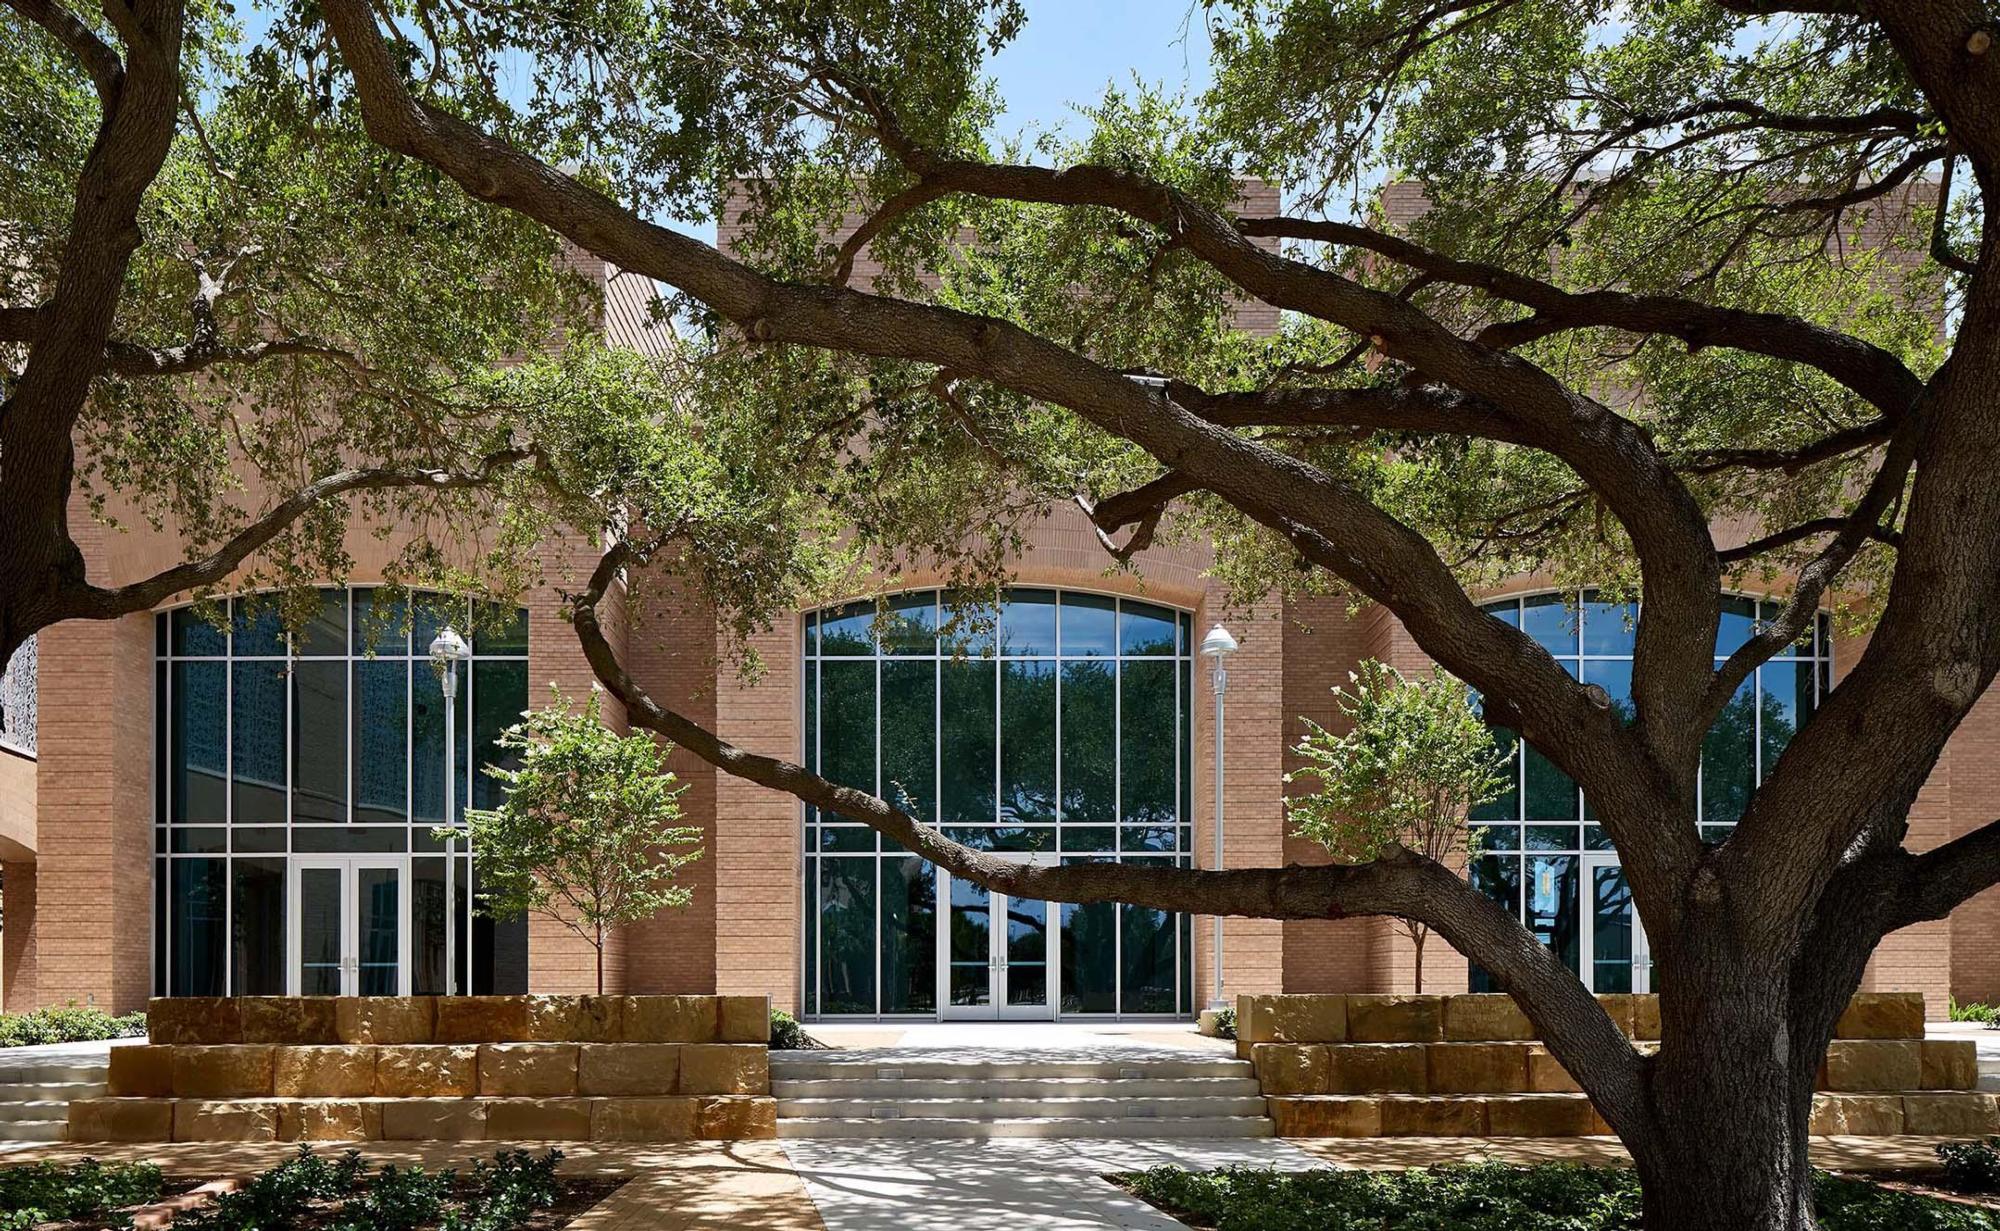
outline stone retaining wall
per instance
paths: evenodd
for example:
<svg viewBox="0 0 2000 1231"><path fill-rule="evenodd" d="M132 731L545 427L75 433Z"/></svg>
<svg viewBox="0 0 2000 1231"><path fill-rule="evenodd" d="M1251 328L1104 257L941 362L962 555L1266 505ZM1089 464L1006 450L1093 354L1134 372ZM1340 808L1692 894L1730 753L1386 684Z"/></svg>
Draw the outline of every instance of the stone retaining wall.
<svg viewBox="0 0 2000 1231"><path fill-rule="evenodd" d="M1610 1131L1508 996L1474 994L1453 996L1319 995L1238 997L1238 1053L1253 1061L1280 1136L1571 1136ZM1925 1040L1922 996L1912 993L1858 995L1841 1019L1819 1078L1811 1131L1823 1134L1888 1135L1907 1133L1966 1135L2000 1132L2000 1099L1978 1091L1976 1046L1969 1040ZM1658 1001L1654 996L1599 996L1610 1016L1641 1049L1656 1045L1660 1032Z"/></svg>
<svg viewBox="0 0 2000 1231"><path fill-rule="evenodd" d="M517 996L430 998L183 998L154 1000L149 1008L150 1043L112 1048L108 1097L71 1103L71 1141L351 1140L594 1140L643 1141L766 1138L776 1135L768 1062L768 998L739 996Z"/></svg>

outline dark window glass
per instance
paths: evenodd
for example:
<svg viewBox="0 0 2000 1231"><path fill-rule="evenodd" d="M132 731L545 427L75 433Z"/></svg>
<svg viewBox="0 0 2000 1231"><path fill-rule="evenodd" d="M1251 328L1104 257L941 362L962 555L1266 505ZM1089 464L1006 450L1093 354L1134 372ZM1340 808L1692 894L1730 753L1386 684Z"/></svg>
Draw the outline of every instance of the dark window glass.
<svg viewBox="0 0 2000 1231"><path fill-rule="evenodd" d="M502 921L492 920L481 913L473 917L474 957L471 990L474 995L517 995L528 991L528 923L525 915ZM477 863L472 871L475 879L474 894L479 892Z"/></svg>
<svg viewBox="0 0 2000 1231"><path fill-rule="evenodd" d="M347 821L347 663L298 661L293 664L292 752L293 816L295 823L340 822Z"/></svg>
<svg viewBox="0 0 2000 1231"><path fill-rule="evenodd" d="M827 662L820 664L821 711L820 748L822 775L837 783L874 794L876 787L876 666L874 662Z"/></svg>
<svg viewBox="0 0 2000 1231"><path fill-rule="evenodd" d="M1521 848L1522 826L1512 823L1481 826L1480 850L1493 852L1515 851Z"/></svg>
<svg viewBox="0 0 2000 1231"><path fill-rule="evenodd" d="M1121 828L1121 848L1127 852L1154 852L1169 853L1178 850L1180 827L1169 825L1137 826L1126 825Z"/></svg>
<svg viewBox="0 0 2000 1231"><path fill-rule="evenodd" d="M1745 643L1755 630L1756 616L1756 604L1752 600L1740 598L1724 598L1722 602L1717 634L1716 653L1717 658L1726 658Z"/></svg>
<svg viewBox="0 0 2000 1231"><path fill-rule="evenodd" d="M1064 594L1061 599L1060 622L1060 650L1065 657L1108 657L1116 654L1117 648L1114 602L1112 598L1083 594Z"/></svg>
<svg viewBox="0 0 2000 1231"><path fill-rule="evenodd" d="M528 614L526 609L506 604L480 603L477 608L473 634L470 640L477 655L524 656L528 651Z"/></svg>
<svg viewBox="0 0 2000 1231"><path fill-rule="evenodd" d="M1577 820L1577 790L1572 780L1531 745L1524 744L1525 819L1529 821Z"/></svg>
<svg viewBox="0 0 2000 1231"><path fill-rule="evenodd" d="M966 657L991 656L999 616L997 608L959 598L955 606L952 596L941 596L942 614L940 649L941 654Z"/></svg>
<svg viewBox="0 0 2000 1231"><path fill-rule="evenodd" d="M1122 932L1120 1010L1126 1013L1172 1013L1175 1008L1175 929L1167 912L1123 904L1120 909Z"/></svg>
<svg viewBox="0 0 2000 1231"><path fill-rule="evenodd" d="M219 656L228 652L225 634L200 615L194 606L176 608L170 615L172 632L171 641L173 655L180 656Z"/></svg>
<svg viewBox="0 0 2000 1231"><path fill-rule="evenodd" d="M881 918L883 987L881 1011L885 1013L929 1013L936 1009L936 946L937 942L936 875L934 867L918 857L882 860Z"/></svg>
<svg viewBox="0 0 2000 1231"><path fill-rule="evenodd" d="M397 993L400 983L401 953L400 936L402 873L398 868L356 867L353 871L356 895L357 977L358 991L361 996L391 996Z"/></svg>
<svg viewBox="0 0 2000 1231"><path fill-rule="evenodd" d="M822 887L820 918L822 934L822 1012L833 1014L876 1013L875 981L876 941L876 870L879 860L868 858L830 858L820 860Z"/></svg>
<svg viewBox="0 0 2000 1231"><path fill-rule="evenodd" d="M408 851L410 830L407 826L328 825L296 828L293 834L293 850L298 853L326 854L403 853Z"/></svg>
<svg viewBox="0 0 2000 1231"><path fill-rule="evenodd" d="M1518 783L1519 765L1514 758L1519 743L1518 738L1508 728L1492 727L1491 731L1496 744L1510 759L1502 772L1507 781L1506 787L1494 798L1474 808L1469 817L1476 823L1490 823L1513 822L1519 820L1520 796Z"/></svg>
<svg viewBox="0 0 2000 1231"><path fill-rule="evenodd" d="M171 704L172 715L171 818L176 823L222 823L226 818L225 786L226 736L226 665L218 662L177 662L172 665Z"/></svg>
<svg viewBox="0 0 2000 1231"><path fill-rule="evenodd" d="M820 830L819 849L826 852L858 853L863 852L873 853L876 849L875 831L865 826L855 825L825 825Z"/></svg>
<svg viewBox="0 0 2000 1231"><path fill-rule="evenodd" d="M1558 658L1575 657L1578 653L1579 642L1578 613L1567 605L1560 595L1542 595L1526 599L1524 603L1522 629L1533 639Z"/></svg>
<svg viewBox="0 0 2000 1231"><path fill-rule="evenodd" d="M1117 947L1118 908L1114 903L1102 902L1085 905L1062 904L1060 910L1061 976L1062 992L1061 1011L1065 1013L1117 1013Z"/></svg>
<svg viewBox="0 0 2000 1231"><path fill-rule="evenodd" d="M821 1013L818 976L819 934L819 902L820 860L809 855L804 861L805 885L803 909L805 925L804 946L805 950L804 993L805 1011L810 1014Z"/></svg>
<svg viewBox="0 0 2000 1231"><path fill-rule="evenodd" d="M881 756L882 792L884 797L921 821L936 822L936 667L931 661L916 662L885 662L881 668Z"/></svg>
<svg viewBox="0 0 2000 1231"><path fill-rule="evenodd" d="M1005 656L1045 656L1056 654L1056 596L1054 592L1042 590L1015 590L1009 592L1001 609L999 624L1001 654Z"/></svg>
<svg viewBox="0 0 2000 1231"><path fill-rule="evenodd" d="M172 721L169 711L168 663L160 661L155 664L153 779L153 819L158 826L169 822L168 784L173 775L169 755L169 737ZM164 615L159 619L159 627L164 628ZM156 994L164 994L164 988L156 988Z"/></svg>
<svg viewBox="0 0 2000 1231"><path fill-rule="evenodd" d="M154 913L152 938L153 960L153 994L160 997L170 994L168 983L168 957L171 947L170 917L168 911L169 879L169 862L164 859L155 859L153 867L153 895Z"/></svg>
<svg viewBox="0 0 2000 1231"><path fill-rule="evenodd" d="M1483 856L1473 861L1469 869L1469 877L1473 886L1499 903L1511 914L1520 909L1520 860L1517 855ZM1499 992L1504 990L1488 971L1474 963L1470 970L1470 990L1477 992Z"/></svg>
<svg viewBox="0 0 2000 1231"><path fill-rule="evenodd" d="M995 699L996 671L991 662L959 661L940 663L942 690L940 764L942 783L941 811L944 822L985 822L997 819L995 793Z"/></svg>
<svg viewBox="0 0 2000 1231"><path fill-rule="evenodd" d="M286 740L288 665L285 661L240 661L232 665L233 710L231 735L234 823L240 825L272 825L285 823L287 802Z"/></svg>
<svg viewBox="0 0 2000 1231"><path fill-rule="evenodd" d="M498 807L504 799L504 786L486 770L490 767L518 768L518 753L498 747L499 736L509 727L520 722L527 707L527 663L516 661L473 661L472 668L473 740L476 748L472 789L473 806L484 809Z"/></svg>
<svg viewBox="0 0 2000 1231"><path fill-rule="evenodd" d="M238 825L231 830L231 840L232 850L239 853L284 853L287 848L287 831L282 825L249 827Z"/></svg>
<svg viewBox="0 0 2000 1231"><path fill-rule="evenodd" d="M1121 698L1121 755L1120 808L1123 821L1166 825L1175 823L1176 781L1172 733L1175 727L1175 676L1172 664L1163 662L1127 662L1122 665Z"/></svg>
<svg viewBox="0 0 2000 1231"><path fill-rule="evenodd" d="M352 652L358 655L367 654L406 656L410 645L409 607L406 598L388 596L386 592L365 589L356 591L353 597L353 619L351 633ZM420 658L428 656L428 642L418 650Z"/></svg>
<svg viewBox="0 0 2000 1231"><path fill-rule="evenodd" d="M444 701L440 676L427 662L413 663L412 679L413 695L411 768L415 819L419 824L436 825L444 823L445 739ZM455 710L458 730L454 745L458 799L462 806L466 791L466 769L470 754L470 711L465 702L463 677Z"/></svg>
<svg viewBox="0 0 2000 1231"><path fill-rule="evenodd" d="M1638 612L1635 604L1586 601L1579 606L1582 623L1582 652L1586 655L1631 655L1634 649Z"/></svg>
<svg viewBox="0 0 2000 1231"><path fill-rule="evenodd" d="M1532 851L1573 851L1579 849L1579 828L1575 825L1531 825L1525 827L1526 849Z"/></svg>
<svg viewBox="0 0 2000 1231"><path fill-rule="evenodd" d="M353 725L355 808L355 823L388 823L407 819L409 661L384 659L353 663L354 700L352 721Z"/></svg>
<svg viewBox="0 0 2000 1231"><path fill-rule="evenodd" d="M290 652L275 594L244 596L233 601L232 638L233 653L238 657L284 657Z"/></svg>
<svg viewBox="0 0 2000 1231"><path fill-rule="evenodd" d="M288 925L285 906L287 860L281 859L238 859L231 861L234 884L232 932L233 958L232 995L282 995L287 992L285 972L285 940Z"/></svg>
<svg viewBox="0 0 2000 1231"><path fill-rule="evenodd" d="M1115 739L1117 730L1115 669L1112 661L1089 660L1062 663L1061 732L1062 818L1067 823L1105 824L1116 820Z"/></svg>
<svg viewBox="0 0 2000 1231"><path fill-rule="evenodd" d="M444 628L451 627L464 637L469 624L469 608L464 600L436 594L419 593L411 597L411 616L412 626L411 641L413 657L430 658L430 645Z"/></svg>
<svg viewBox="0 0 2000 1231"><path fill-rule="evenodd" d="M300 631L297 642L297 653L302 656L320 656L345 655L348 645L348 631L347 590L322 590L320 594L319 610Z"/></svg>
<svg viewBox="0 0 2000 1231"><path fill-rule="evenodd" d="M1530 930L1572 970L1577 969L1580 921L1578 877L1579 857L1572 855L1532 854L1526 857L1527 872L1525 921Z"/></svg>
<svg viewBox="0 0 2000 1231"><path fill-rule="evenodd" d="M1609 696L1613 710L1623 722L1630 724L1636 717L1632 696L1632 662L1628 659L1615 660L1591 660L1583 663L1581 679L1586 684L1594 684L1603 688Z"/></svg>
<svg viewBox="0 0 2000 1231"><path fill-rule="evenodd" d="M1769 662L1758 669L1761 691L1761 775L1768 778L1779 758L1799 729L1811 715L1815 707L1813 668L1811 662Z"/></svg>
<svg viewBox="0 0 2000 1231"><path fill-rule="evenodd" d="M171 853L220 854L227 850L226 835L227 831L221 827L176 827L172 829Z"/></svg>
<svg viewBox="0 0 2000 1231"><path fill-rule="evenodd" d="M445 974L447 896L456 902L453 914L459 938L455 956L459 972L459 990L467 989L466 916L472 890L470 861L460 856L453 871L455 893L447 895L446 860L441 857L419 857L411 860L411 923L412 994L419 995L446 995Z"/></svg>
<svg viewBox="0 0 2000 1231"><path fill-rule="evenodd" d="M935 591L896 595L891 601L888 621L883 637L884 652L890 654L933 654L937 646L937 601Z"/></svg>
<svg viewBox="0 0 2000 1231"><path fill-rule="evenodd" d="M1518 628L1520 624L1520 609L1518 601L1509 599L1483 608L1486 612L1507 625Z"/></svg>
<svg viewBox="0 0 2000 1231"><path fill-rule="evenodd" d="M1008 661L1001 665L1001 784L1000 819L1027 825L1055 822L1056 717L1056 663Z"/></svg>
<svg viewBox="0 0 2000 1231"><path fill-rule="evenodd" d="M1126 599L1122 606L1120 617L1120 648L1122 654L1143 656L1172 655L1175 651L1175 626L1172 612L1167 609Z"/></svg>
<svg viewBox="0 0 2000 1231"><path fill-rule="evenodd" d="M227 994L225 983L227 928L226 903L226 860L207 858L185 858L169 860L171 882L170 902L171 996L218 996Z"/></svg>
<svg viewBox="0 0 2000 1231"><path fill-rule="evenodd" d="M1110 852L1116 849L1117 832L1113 827L1065 826L1061 829L1062 848L1066 853L1081 852Z"/></svg>
<svg viewBox="0 0 2000 1231"><path fill-rule="evenodd" d="M873 603L855 602L833 611L823 613L820 618L820 654L825 655L872 655L874 651L873 627L875 608Z"/></svg>
<svg viewBox="0 0 2000 1231"><path fill-rule="evenodd" d="M1704 737L1701 768L1702 820L1712 822L1734 822L1740 819L1747 804L1754 777L1756 710L1754 680L1746 680L1737 690Z"/></svg>

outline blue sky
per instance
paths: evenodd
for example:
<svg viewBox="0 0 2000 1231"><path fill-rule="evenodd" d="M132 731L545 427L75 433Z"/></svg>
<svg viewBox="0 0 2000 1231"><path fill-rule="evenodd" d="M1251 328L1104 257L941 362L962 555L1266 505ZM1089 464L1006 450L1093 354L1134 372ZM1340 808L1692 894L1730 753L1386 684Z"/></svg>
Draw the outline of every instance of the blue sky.
<svg viewBox="0 0 2000 1231"><path fill-rule="evenodd" d="M1012 134L1032 125L1045 129L1061 128L1075 121L1072 103L1096 101L1108 83L1129 84L1135 74L1149 82L1197 94L1210 83L1208 38L1196 0L1026 0L1027 22L1019 37L989 63L1000 86L1008 108L999 125L1002 134Z"/></svg>

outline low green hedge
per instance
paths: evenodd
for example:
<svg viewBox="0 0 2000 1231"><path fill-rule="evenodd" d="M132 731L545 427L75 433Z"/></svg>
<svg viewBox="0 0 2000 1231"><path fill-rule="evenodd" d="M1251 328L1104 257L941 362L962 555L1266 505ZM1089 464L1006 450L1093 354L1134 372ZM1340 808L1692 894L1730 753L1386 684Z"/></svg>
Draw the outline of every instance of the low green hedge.
<svg viewBox="0 0 2000 1231"><path fill-rule="evenodd" d="M144 1036L147 1022L143 1011L116 1017L94 1007L79 1007L73 1004L62 1008L47 1008L20 1014L0 1014L0 1048Z"/></svg>
<svg viewBox="0 0 2000 1231"><path fill-rule="evenodd" d="M1138 1196L1194 1224L1223 1231L1493 1231L1639 1231L1642 1199L1636 1176L1629 1169L1560 1164L1527 1167L1486 1163L1389 1172L1317 1170L1290 1174L1246 1166L1199 1173L1167 1166L1124 1177L1126 1186ZM1821 1231L2000 1231L2000 1223L1990 1211L1886 1189L1860 1181L1821 1175L1816 1178L1815 1194Z"/></svg>
<svg viewBox="0 0 2000 1231"><path fill-rule="evenodd" d="M119 1208L156 1202L163 1187L160 1169L152 1164L103 1165L88 1158L79 1163L59 1165L48 1161L9 1167L0 1162L0 1231L22 1231L41 1223L84 1219L107 1226L122 1225L130 1220L111 1213Z"/></svg>

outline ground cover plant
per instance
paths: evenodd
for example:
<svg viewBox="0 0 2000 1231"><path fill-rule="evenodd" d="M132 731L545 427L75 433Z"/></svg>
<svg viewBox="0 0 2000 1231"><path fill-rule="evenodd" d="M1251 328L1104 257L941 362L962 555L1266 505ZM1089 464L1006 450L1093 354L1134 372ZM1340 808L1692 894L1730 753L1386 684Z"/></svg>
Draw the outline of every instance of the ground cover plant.
<svg viewBox="0 0 2000 1231"><path fill-rule="evenodd" d="M1165 1166L1120 1178L1133 1194L1197 1227L1226 1231L1446 1231L1635 1231L1643 1225L1639 1179L1630 1169L1553 1164L1524 1167L1494 1163L1383 1172L1320 1170L1292 1174L1240 1166L1203 1173ZM1990 1210L1822 1173L1815 1176L1814 1201L1820 1227L1829 1231L1995 1231L2000 1219Z"/></svg>
<svg viewBox="0 0 2000 1231"><path fill-rule="evenodd" d="M94 1007L80 1007L73 1005L59 1008L46 1008L18 1014L0 1014L0 1048L144 1036L147 1031L144 1012L114 1016Z"/></svg>
<svg viewBox="0 0 2000 1231"><path fill-rule="evenodd" d="M0 1163L0 1231L22 1231L47 1224L84 1223L96 1226L123 1226L130 1220L115 1213L122 1208L154 1202L165 1189L160 1169L152 1164L104 1164L88 1159L72 1164L41 1162L9 1166Z"/></svg>

